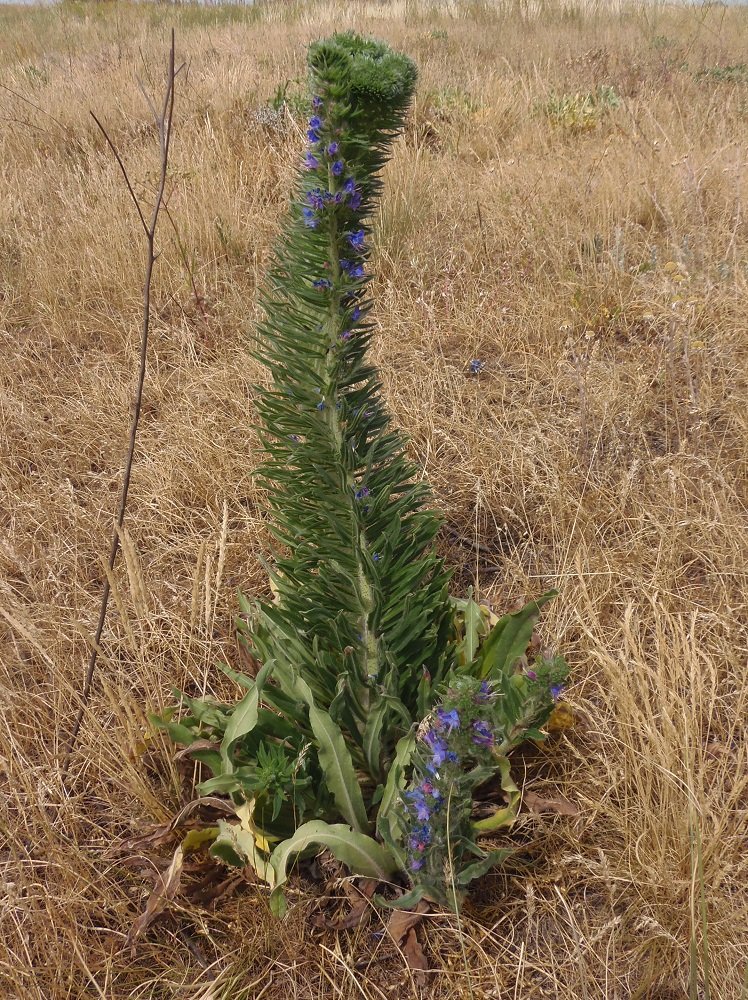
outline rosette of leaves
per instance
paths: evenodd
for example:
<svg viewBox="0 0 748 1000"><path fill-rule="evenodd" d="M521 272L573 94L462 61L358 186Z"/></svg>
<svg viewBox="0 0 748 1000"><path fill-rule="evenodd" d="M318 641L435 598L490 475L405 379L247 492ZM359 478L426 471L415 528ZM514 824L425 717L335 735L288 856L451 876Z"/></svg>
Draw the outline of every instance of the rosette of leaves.
<svg viewBox="0 0 748 1000"><path fill-rule="evenodd" d="M255 389L258 431L266 455L256 474L265 489L276 550L268 570L276 597L252 602L240 595L240 637L262 668L254 678L223 668L247 693L237 705L182 697L189 712L178 721L154 719L213 773L198 791L231 795L240 824L223 822L212 853L233 864L251 864L270 885L281 887L292 861L325 846L357 874L386 879L409 866L403 849L402 796L415 766L416 729L459 674L485 680L508 673L525 652L539 609L552 594L490 627L488 613L471 600L454 602L448 595L448 575L432 544L442 521L429 506L430 491L405 453L406 439L393 427L382 398L378 373L366 356L373 331L368 294L369 216L381 186L379 174L402 127L417 77L413 62L382 44L345 33L311 45L309 54L311 97L307 151L262 300L266 318L257 327L255 354L268 371L268 382ZM471 778L455 793L470 800Z"/></svg>

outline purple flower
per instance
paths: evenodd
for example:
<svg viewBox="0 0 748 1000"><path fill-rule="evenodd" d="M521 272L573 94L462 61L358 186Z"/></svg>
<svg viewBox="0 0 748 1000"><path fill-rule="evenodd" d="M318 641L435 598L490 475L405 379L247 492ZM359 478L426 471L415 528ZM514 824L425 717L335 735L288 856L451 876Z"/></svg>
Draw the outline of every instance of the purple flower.
<svg viewBox="0 0 748 1000"><path fill-rule="evenodd" d="M307 151L305 158L305 165L307 169L315 169L319 167L319 162L315 156L310 152L312 151Z"/></svg>
<svg viewBox="0 0 748 1000"><path fill-rule="evenodd" d="M318 96L312 96L312 104L315 109L321 108L323 102L322 98Z"/></svg>
<svg viewBox="0 0 748 1000"><path fill-rule="evenodd" d="M437 715L441 726L448 726L448 732L451 733L453 729L459 728L460 722L458 711L454 709L447 711L440 708L437 711Z"/></svg>
<svg viewBox="0 0 748 1000"><path fill-rule="evenodd" d="M343 186L343 192L347 195L352 195L355 193L356 189L355 181L353 177L348 177Z"/></svg>
<svg viewBox="0 0 748 1000"><path fill-rule="evenodd" d="M307 136L310 143L315 144L320 141L320 136L312 129L308 129Z"/></svg>
<svg viewBox="0 0 748 1000"><path fill-rule="evenodd" d="M337 142L333 142L328 145L327 151L328 155L332 156L336 155L339 149L339 145Z"/></svg>
<svg viewBox="0 0 748 1000"><path fill-rule="evenodd" d="M421 859L413 860L410 865L411 870L415 872L420 870L424 864L424 860L422 857Z"/></svg>
<svg viewBox="0 0 748 1000"><path fill-rule="evenodd" d="M322 121L320 117L315 115L309 121L309 128L316 130L322 127ZM318 99L314 97L313 101Z"/></svg>
<svg viewBox="0 0 748 1000"><path fill-rule="evenodd" d="M361 311L360 307L356 306L352 313L352 320L354 323L358 321L361 315Z"/></svg>
<svg viewBox="0 0 748 1000"><path fill-rule="evenodd" d="M558 699L563 689L563 684L557 684L551 686L550 691L555 703Z"/></svg>
<svg viewBox="0 0 748 1000"><path fill-rule="evenodd" d="M310 228L316 228L318 221L315 217L314 209L307 207L303 207L302 212L306 226Z"/></svg>
<svg viewBox="0 0 748 1000"><path fill-rule="evenodd" d="M356 250L363 248L365 234L363 228L354 233L347 236L347 240Z"/></svg>
<svg viewBox="0 0 748 1000"><path fill-rule="evenodd" d="M332 174L337 177L343 173L344 168L344 164L342 160L336 160L332 166Z"/></svg>
<svg viewBox="0 0 748 1000"><path fill-rule="evenodd" d="M355 497L358 501L369 496L371 491L366 487L364 487L356 492Z"/></svg>
<svg viewBox="0 0 748 1000"><path fill-rule="evenodd" d="M362 278L364 275L364 270L363 265L358 265L349 269L349 273L350 277L355 278Z"/></svg>
<svg viewBox="0 0 748 1000"><path fill-rule="evenodd" d="M342 333L341 338L344 342L350 339L351 335L351 331L347 330Z"/></svg>
<svg viewBox="0 0 748 1000"><path fill-rule="evenodd" d="M324 207L325 201L319 188L316 188L307 193L307 201L309 205L316 210L320 210Z"/></svg>
<svg viewBox="0 0 748 1000"><path fill-rule="evenodd" d="M471 740L477 745L488 746L492 745L494 741L494 737L487 723L482 720L476 720L473 724L474 733Z"/></svg>
<svg viewBox="0 0 748 1000"><path fill-rule="evenodd" d="M319 290L324 289L331 288L332 286L331 282L325 278L320 279L315 279L312 283L314 288Z"/></svg>
<svg viewBox="0 0 748 1000"><path fill-rule="evenodd" d="M427 824L425 824L419 827L417 826L413 828L409 841L409 845L412 850L423 851L430 842L431 838L431 832Z"/></svg>
<svg viewBox="0 0 748 1000"><path fill-rule="evenodd" d="M448 749L447 744L445 740L437 736L435 730L430 730L423 739L431 746L433 752L432 759L432 764L437 767L448 761L457 762L458 758L456 754Z"/></svg>
<svg viewBox="0 0 748 1000"><path fill-rule="evenodd" d="M537 676L535 672L533 670L529 669L526 672L526 674L527 678L533 681L537 680Z"/></svg>
<svg viewBox="0 0 748 1000"><path fill-rule="evenodd" d="M349 206L351 210L356 211L359 209L361 202L361 196L360 192L356 191L349 201Z"/></svg>
<svg viewBox="0 0 748 1000"><path fill-rule="evenodd" d="M341 259L340 262L340 266L342 270L346 270L350 265L350 261L346 259Z"/></svg>

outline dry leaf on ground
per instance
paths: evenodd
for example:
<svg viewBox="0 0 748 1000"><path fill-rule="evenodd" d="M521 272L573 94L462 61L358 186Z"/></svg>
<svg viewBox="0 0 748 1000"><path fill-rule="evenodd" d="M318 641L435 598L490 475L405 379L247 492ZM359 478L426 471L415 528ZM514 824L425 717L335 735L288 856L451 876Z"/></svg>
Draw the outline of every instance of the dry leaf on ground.
<svg viewBox="0 0 748 1000"><path fill-rule="evenodd" d="M369 902L378 884L375 879L360 879L356 884L349 882L345 883L345 890L347 895L352 902L352 906L348 913L338 919L331 919L322 914L317 915L313 921L316 926L332 930L347 930L358 926L371 912Z"/></svg>
<svg viewBox="0 0 748 1000"><path fill-rule="evenodd" d="M125 947L129 946L133 955L135 950L135 942L146 930L150 924L163 910L167 902L173 899L180 885L183 863L183 851L181 846L176 850L169 868L165 873L159 876L155 887L150 895L143 913L134 921L126 938Z"/></svg>
<svg viewBox="0 0 748 1000"><path fill-rule="evenodd" d="M579 816L579 808L563 796L558 795L551 798L543 798L530 790L526 790L523 794L523 805L526 810L536 815L551 814L570 816Z"/></svg>
<svg viewBox="0 0 748 1000"><path fill-rule="evenodd" d="M422 922L424 915L430 911L429 904L421 900L413 910L393 910L386 930L401 949L409 968L414 971L414 978L418 986L423 987L425 983L425 973L428 969L428 962L416 934L416 926Z"/></svg>

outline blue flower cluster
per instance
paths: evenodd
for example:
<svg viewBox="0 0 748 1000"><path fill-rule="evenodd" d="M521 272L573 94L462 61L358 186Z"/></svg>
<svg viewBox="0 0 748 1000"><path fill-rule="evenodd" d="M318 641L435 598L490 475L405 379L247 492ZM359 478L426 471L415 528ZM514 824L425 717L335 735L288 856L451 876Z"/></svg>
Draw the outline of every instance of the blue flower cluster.
<svg viewBox="0 0 748 1000"><path fill-rule="evenodd" d="M340 143L336 140L327 143L323 134L325 123L322 117L316 113L309 119L307 135L311 148L306 151L304 165L307 170L317 170L323 167L336 179L343 178L346 172L346 161L340 155ZM306 225L311 228L316 228L319 223L319 216L327 207L340 205L345 203L350 211L357 212L361 204L361 193L353 176L348 175L338 190L332 191L315 188L307 194L307 205L301 210ZM322 98L313 97L315 112L322 110Z"/></svg>
<svg viewBox="0 0 748 1000"><path fill-rule="evenodd" d="M409 837L410 867L413 872L419 872L426 861L428 850L444 844L444 828L447 821L446 804L449 794L448 790L458 787L463 771L462 754L466 763L475 758L470 746L480 758L480 751L495 745L495 734L486 719L480 717L484 710L477 707L493 700L494 696L490 682L484 681L474 691L467 702L463 700L460 707L437 707L430 719L430 726L421 737L429 751L427 759L419 768L424 777L405 793L404 797L409 817ZM457 692L450 692L450 696L457 697Z"/></svg>

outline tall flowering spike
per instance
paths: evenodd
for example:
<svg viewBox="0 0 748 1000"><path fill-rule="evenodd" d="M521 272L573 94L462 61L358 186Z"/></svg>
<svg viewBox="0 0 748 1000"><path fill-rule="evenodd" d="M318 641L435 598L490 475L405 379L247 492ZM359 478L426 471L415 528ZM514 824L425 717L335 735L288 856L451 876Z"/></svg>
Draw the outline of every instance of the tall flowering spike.
<svg viewBox="0 0 748 1000"><path fill-rule="evenodd" d="M265 459L259 471L273 518L271 530L282 547L275 559L278 604L262 604L251 637L262 661L274 660L274 682L292 694L292 679L299 671L313 692L317 706L329 710L352 744L357 765L379 778L394 743L417 715L426 675L437 685L451 667L450 611L446 574L431 546L441 520L426 507L431 493L405 454L405 439L392 427L382 397L378 373L366 357L374 326L369 321L369 217L381 184L378 175L403 124L415 85L415 64L383 44L348 33L312 44L309 53L311 107L308 148L299 169L298 188L262 301L266 318L258 327L256 355L269 369L271 386L257 389L257 408ZM368 719L376 719L377 733L364 738Z"/></svg>

